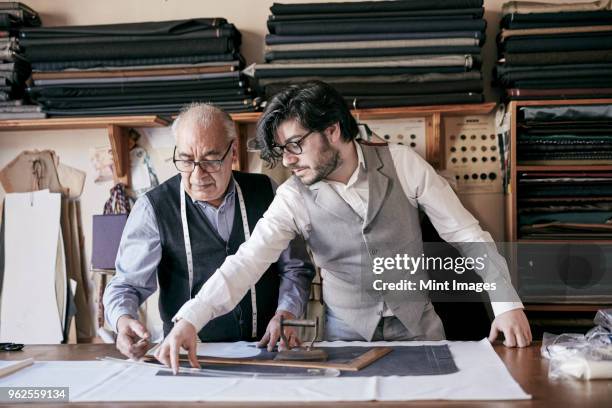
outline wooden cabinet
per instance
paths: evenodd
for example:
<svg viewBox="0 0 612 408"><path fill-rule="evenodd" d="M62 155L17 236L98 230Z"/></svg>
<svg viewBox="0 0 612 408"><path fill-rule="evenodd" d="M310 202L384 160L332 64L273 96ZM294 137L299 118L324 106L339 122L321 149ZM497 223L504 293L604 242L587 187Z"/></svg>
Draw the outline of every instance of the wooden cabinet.
<svg viewBox="0 0 612 408"><path fill-rule="evenodd" d="M525 184L520 181L527 177L572 177L572 175L592 176L604 172L612 173L612 160L601 160L597 162L586 160L582 163L574 161L564 164L560 161L549 165L544 156L535 160L532 155L528 161L517 148L522 132L521 107L552 107L612 104L612 99L582 99L578 100L557 100L511 101L508 108L511 113L510 155L509 182L506 198L506 240L514 244L511 259L511 270L528 311L573 312L595 311L612 303L612 289L609 294L608 301L605 297L593 296L593 298L568 295L564 301L555 300L547 301L556 298L552 295L530 298L524 298L521 273L525 271L524 258L519 259L519 251L524 251L528 244L532 249L541 244L542 252L551 248L572 248L570 245L612 248L612 240L609 235L575 236L571 234L552 234L548 237L543 233L540 238L537 234L523 234L520 225L521 211L528 207L524 198ZM593 269L606 268L606 258L602 257L600 262L592 263ZM584 274L592 272L587 270L589 261L585 261ZM567 255L560 252L557 259L563 259ZM559 270L558 275L550 279L560 279L561 273ZM566 195L571 196L573 192L570 187ZM610 271L603 271L604 274L610 275ZM571 294L573 290L567 290Z"/></svg>

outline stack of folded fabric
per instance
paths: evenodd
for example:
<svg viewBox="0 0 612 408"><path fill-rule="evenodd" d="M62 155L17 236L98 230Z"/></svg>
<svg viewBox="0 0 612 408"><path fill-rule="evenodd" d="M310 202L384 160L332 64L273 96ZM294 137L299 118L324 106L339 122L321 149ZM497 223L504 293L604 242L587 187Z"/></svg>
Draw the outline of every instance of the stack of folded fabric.
<svg viewBox="0 0 612 408"><path fill-rule="evenodd" d="M541 165L543 170L518 174L518 222L520 235L524 238L612 238L612 171L588 171L589 165L612 165L612 105L597 105L575 105L519 107L517 119L517 135L516 158L518 165ZM543 165L574 165L583 171L555 171Z"/></svg>
<svg viewBox="0 0 612 408"><path fill-rule="evenodd" d="M612 172L606 172L537 172L519 174L519 204L518 214L519 232L522 238L577 238L612 238Z"/></svg>
<svg viewBox="0 0 612 408"><path fill-rule="evenodd" d="M517 163L522 164L547 165L612 165L612 105L577 105L520 107L517 120Z"/></svg>
<svg viewBox="0 0 612 408"><path fill-rule="evenodd" d="M612 11L610 11L610 0L599 0L586 3L567 3L555 4L515 1L504 4L502 11L501 32L498 38L498 46L500 59L495 70L498 83L505 88L509 99L562 99L605 97L612 97Z"/></svg>
<svg viewBox="0 0 612 408"><path fill-rule="evenodd" d="M256 78L259 89L268 98L287 85L315 79L328 82L339 90L352 107L361 108L464 103L477 103L482 101L482 79L480 69L481 51L486 23L483 19L483 0L397 0L330 3L273 4L268 22L269 33L266 37L266 64L255 64L245 71Z"/></svg>
<svg viewBox="0 0 612 408"><path fill-rule="evenodd" d="M254 100L240 72L244 61L239 52L241 34L223 18L201 18L187 20L87 26L74 26L26 29L21 31L20 43L32 65L32 86L27 89L29 95L49 116L81 116L149 114L168 115L176 114L184 104L197 101L213 103L229 112L254 111Z"/></svg>
<svg viewBox="0 0 612 408"><path fill-rule="evenodd" d="M18 32L23 27L33 27L40 26L40 20L38 14L27 6L16 2L0 2L0 107L0 119L40 118L45 116L37 105L25 105L23 99L26 80L30 74L30 66L27 60L22 55L18 39Z"/></svg>

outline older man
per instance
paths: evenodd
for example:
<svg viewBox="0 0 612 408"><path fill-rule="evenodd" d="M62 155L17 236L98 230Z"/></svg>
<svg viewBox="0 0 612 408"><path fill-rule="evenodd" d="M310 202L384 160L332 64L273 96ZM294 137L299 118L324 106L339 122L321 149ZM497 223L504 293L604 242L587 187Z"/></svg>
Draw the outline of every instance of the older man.
<svg viewBox="0 0 612 408"><path fill-rule="evenodd" d="M107 320L117 333L117 348L126 356L136 358L142 356L148 347L149 334L137 317L137 307L157 289L157 280L160 288L159 307L165 335L174 327L171 319L182 305L196 294L218 267L246 240L273 199L275 187L267 176L232 171L232 162L237 153L235 124L225 112L206 104L192 104L181 112L173 126L176 143L173 160L179 174L149 192L137 201L128 219L122 238L116 263L117 272L105 291L104 302ZM257 282L249 285L249 293L233 300L233 309L209 322L200 333L201 341L226 341L251 340L263 337L266 326L271 319L294 318L303 313L314 270L308 258L303 242L292 242L282 253L278 261L268 267ZM294 331L289 331L290 342L298 341Z"/></svg>

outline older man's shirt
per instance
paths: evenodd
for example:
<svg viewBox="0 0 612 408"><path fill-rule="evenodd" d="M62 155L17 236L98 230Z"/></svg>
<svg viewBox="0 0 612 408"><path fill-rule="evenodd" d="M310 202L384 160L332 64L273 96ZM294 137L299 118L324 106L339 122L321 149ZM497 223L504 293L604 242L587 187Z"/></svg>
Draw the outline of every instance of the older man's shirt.
<svg viewBox="0 0 612 408"><path fill-rule="evenodd" d="M136 201L124 229L116 261L116 274L105 290L104 301L106 318L113 329L117 330L117 321L123 314L138 319L138 306L157 290L157 267L161 259L162 251L159 231L156 216L148 197L144 195ZM281 277L278 310L286 310L297 316L302 315L309 295L310 284L314 273L302 242L293 242L282 253L278 261ZM224 241L228 241L233 227L236 199L236 188L232 178L221 205L217 208L204 201L192 200L210 225ZM274 191L277 186L273 183Z"/></svg>

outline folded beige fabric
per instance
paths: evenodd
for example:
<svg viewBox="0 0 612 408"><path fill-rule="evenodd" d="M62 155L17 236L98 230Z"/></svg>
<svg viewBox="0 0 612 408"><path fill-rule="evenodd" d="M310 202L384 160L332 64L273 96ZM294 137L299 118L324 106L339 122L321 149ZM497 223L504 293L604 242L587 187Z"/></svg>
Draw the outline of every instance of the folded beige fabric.
<svg viewBox="0 0 612 408"><path fill-rule="evenodd" d="M612 25L602 25L600 26L565 27L544 28L526 29L515 29L511 30L507 29L503 29L500 35L501 42L511 37L520 36L549 35L583 33L589 33L608 32L612 31Z"/></svg>
<svg viewBox="0 0 612 408"><path fill-rule="evenodd" d="M599 0L592 2L577 2L555 3L534 2L526 1L513 1L505 3L502 7L502 14L521 13L521 14L538 13L570 12L577 11L591 11L606 10L610 8L610 0Z"/></svg>

